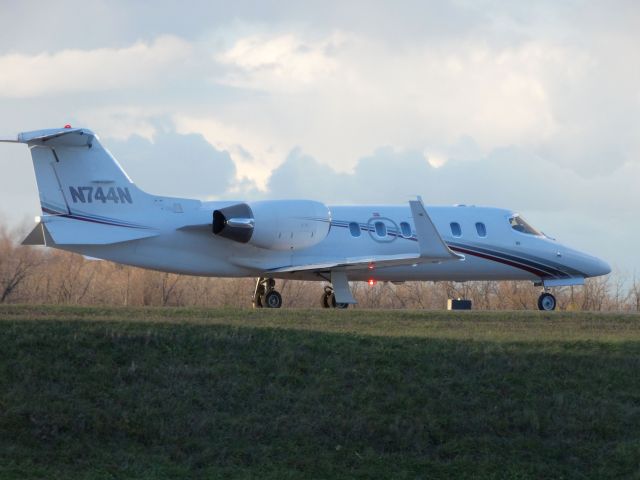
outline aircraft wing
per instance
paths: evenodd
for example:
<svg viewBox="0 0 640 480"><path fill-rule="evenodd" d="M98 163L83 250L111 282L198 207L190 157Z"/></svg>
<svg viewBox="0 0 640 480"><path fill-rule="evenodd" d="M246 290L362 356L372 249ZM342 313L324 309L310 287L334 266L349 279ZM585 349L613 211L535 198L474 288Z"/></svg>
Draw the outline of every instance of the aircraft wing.
<svg viewBox="0 0 640 480"><path fill-rule="evenodd" d="M353 257L336 260L332 262L301 264L279 268L271 269L268 272L279 273L307 271L327 271L340 268L345 270L372 269L382 267L409 265L426 262L418 254L411 254L409 255L385 255L373 256Z"/></svg>
<svg viewBox="0 0 640 480"><path fill-rule="evenodd" d="M272 273L289 273L307 271L322 272L320 271L374 269L388 267L411 265L415 265L423 263L439 263L443 261L464 260L465 257L452 251L441 237L421 201L415 200L409 201L414 221L418 246L418 253L414 253L390 255L375 255L341 258L326 262L291 265L267 270Z"/></svg>

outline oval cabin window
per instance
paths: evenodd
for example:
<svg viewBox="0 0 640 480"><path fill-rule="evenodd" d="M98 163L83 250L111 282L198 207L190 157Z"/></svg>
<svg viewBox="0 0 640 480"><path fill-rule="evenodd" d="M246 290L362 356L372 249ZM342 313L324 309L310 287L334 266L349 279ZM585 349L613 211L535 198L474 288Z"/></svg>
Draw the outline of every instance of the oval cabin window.
<svg viewBox="0 0 640 480"><path fill-rule="evenodd" d="M374 225L376 233L379 237L385 237L387 234L387 229L386 225L382 222L380 221L376 221Z"/></svg>
<svg viewBox="0 0 640 480"><path fill-rule="evenodd" d="M406 222L401 222L400 225L401 233L403 237L408 238L412 236L411 226Z"/></svg>

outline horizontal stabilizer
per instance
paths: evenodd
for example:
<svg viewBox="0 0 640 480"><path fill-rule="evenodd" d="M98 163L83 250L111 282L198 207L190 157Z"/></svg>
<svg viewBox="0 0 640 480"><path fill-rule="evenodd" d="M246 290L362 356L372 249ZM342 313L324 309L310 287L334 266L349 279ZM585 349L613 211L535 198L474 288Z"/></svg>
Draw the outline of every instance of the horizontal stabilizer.
<svg viewBox="0 0 640 480"><path fill-rule="evenodd" d="M106 224L55 216L43 217L43 225L55 245L105 245L130 241L154 237L160 235L157 230L142 228L136 228Z"/></svg>
<svg viewBox="0 0 640 480"><path fill-rule="evenodd" d="M19 143L23 143L31 145L64 146L86 146L90 147L95 135L90 130L79 128L60 128L54 129L39 130L28 132L24 132L14 136L0 138L0 142Z"/></svg>

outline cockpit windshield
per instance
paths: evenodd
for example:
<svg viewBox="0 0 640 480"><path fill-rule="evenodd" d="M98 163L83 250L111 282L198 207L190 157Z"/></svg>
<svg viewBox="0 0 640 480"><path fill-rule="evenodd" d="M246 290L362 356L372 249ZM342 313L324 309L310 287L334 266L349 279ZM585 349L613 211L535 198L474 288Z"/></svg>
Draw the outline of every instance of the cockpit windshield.
<svg viewBox="0 0 640 480"><path fill-rule="evenodd" d="M526 222L520 215L516 214L509 218L509 222L512 228L517 231L521 233L532 235L541 236L542 234Z"/></svg>

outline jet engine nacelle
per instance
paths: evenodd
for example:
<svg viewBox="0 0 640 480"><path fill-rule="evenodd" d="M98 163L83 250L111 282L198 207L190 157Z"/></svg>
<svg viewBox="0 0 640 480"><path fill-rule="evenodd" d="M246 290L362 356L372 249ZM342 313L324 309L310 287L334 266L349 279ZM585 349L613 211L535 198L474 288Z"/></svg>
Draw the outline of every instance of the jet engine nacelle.
<svg viewBox="0 0 640 480"><path fill-rule="evenodd" d="M321 242L329 232L331 219L328 207L322 203L308 200L280 200L276 201L262 201L242 203L229 206L213 211L213 234L238 242L244 243L271 250L296 250L311 247Z"/></svg>

